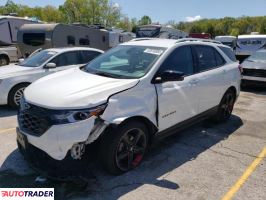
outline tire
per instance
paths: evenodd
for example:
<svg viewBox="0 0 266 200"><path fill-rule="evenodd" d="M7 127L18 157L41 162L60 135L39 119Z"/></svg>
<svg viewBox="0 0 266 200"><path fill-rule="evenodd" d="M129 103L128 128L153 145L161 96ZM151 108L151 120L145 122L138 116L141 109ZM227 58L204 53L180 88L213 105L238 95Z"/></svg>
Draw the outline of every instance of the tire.
<svg viewBox="0 0 266 200"><path fill-rule="evenodd" d="M233 90L229 89L224 95L219 105L216 115L214 117L215 122L219 123L226 122L231 116L235 102L236 98L235 92Z"/></svg>
<svg viewBox="0 0 266 200"><path fill-rule="evenodd" d="M7 56L0 56L0 66L4 66L9 64L9 60Z"/></svg>
<svg viewBox="0 0 266 200"><path fill-rule="evenodd" d="M18 108L19 106L20 100L23 95L23 92L25 88L30 84L28 83L22 83L24 84L20 84L12 88L9 93L8 98L8 105L13 108Z"/></svg>
<svg viewBox="0 0 266 200"><path fill-rule="evenodd" d="M106 132L102 140L100 148L100 159L104 168L110 173L116 175L122 174L135 168L140 164L142 160L147 149L148 143L148 130L146 126L142 123L137 121L131 121L126 123L115 129L109 130L111 131Z"/></svg>

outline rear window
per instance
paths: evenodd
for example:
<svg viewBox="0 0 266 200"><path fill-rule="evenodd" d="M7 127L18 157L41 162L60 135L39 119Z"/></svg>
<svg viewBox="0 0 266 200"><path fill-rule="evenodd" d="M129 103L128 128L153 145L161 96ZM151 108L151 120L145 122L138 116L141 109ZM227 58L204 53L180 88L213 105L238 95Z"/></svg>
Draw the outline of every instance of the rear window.
<svg viewBox="0 0 266 200"><path fill-rule="evenodd" d="M24 33L23 36L23 43L28 44L26 45L36 46L40 46L44 44L45 42L45 34L43 33Z"/></svg>
<svg viewBox="0 0 266 200"><path fill-rule="evenodd" d="M229 58L230 59L235 62L237 62L237 60L234 53L231 49L231 48L220 46L218 46Z"/></svg>

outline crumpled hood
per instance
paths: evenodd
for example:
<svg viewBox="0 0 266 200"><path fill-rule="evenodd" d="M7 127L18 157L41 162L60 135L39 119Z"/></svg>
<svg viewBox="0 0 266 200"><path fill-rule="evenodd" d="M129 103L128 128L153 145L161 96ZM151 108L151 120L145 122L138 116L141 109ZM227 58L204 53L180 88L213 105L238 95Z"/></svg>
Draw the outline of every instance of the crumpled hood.
<svg viewBox="0 0 266 200"><path fill-rule="evenodd" d="M28 87L26 89L24 92L25 100L30 103L43 107L53 109L77 109L88 108L96 106L105 103L110 95L114 94L121 91L135 86L139 81L138 79L117 79L95 75L88 73L83 71L78 68L74 68L53 74L40 79L35 82Z"/></svg>
<svg viewBox="0 0 266 200"><path fill-rule="evenodd" d="M245 61L241 64L243 68L256 69L262 69L266 70L266 62L254 62L246 60L247 61Z"/></svg>
<svg viewBox="0 0 266 200"><path fill-rule="evenodd" d="M25 67L13 64L9 65L0 67L0 79L2 79L14 77L18 76L23 74L23 75L28 72L32 72L32 70L35 70L31 67Z"/></svg>

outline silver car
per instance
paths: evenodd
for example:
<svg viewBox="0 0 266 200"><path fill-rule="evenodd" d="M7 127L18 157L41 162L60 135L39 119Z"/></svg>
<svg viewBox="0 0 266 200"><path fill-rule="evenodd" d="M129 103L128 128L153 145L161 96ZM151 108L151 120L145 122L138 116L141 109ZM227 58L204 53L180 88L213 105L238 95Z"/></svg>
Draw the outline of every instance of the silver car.
<svg viewBox="0 0 266 200"><path fill-rule="evenodd" d="M0 67L0 105L8 104L12 107L17 107L23 94L24 89L33 82L44 76L60 71L72 68L79 67L89 62L93 59L99 55L103 53L103 51L97 49L81 47L73 47L69 48L59 48L47 49L39 52L35 54L23 61L18 64L14 64L6 66Z"/></svg>
<svg viewBox="0 0 266 200"><path fill-rule="evenodd" d="M243 63L241 64L243 69L242 86L253 85L259 85L266 86L266 49L262 50L257 51L246 59L245 59Z"/></svg>

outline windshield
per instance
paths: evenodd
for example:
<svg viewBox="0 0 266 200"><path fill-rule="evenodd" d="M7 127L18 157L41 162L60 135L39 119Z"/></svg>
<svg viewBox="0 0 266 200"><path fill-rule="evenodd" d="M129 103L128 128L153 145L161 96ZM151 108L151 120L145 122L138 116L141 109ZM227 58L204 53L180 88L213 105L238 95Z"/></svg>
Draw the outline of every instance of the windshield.
<svg viewBox="0 0 266 200"><path fill-rule="evenodd" d="M256 52L246 59L249 61L252 61L257 62L255 61L260 62L266 62L266 51L261 51L261 52L260 51Z"/></svg>
<svg viewBox="0 0 266 200"><path fill-rule="evenodd" d="M54 51L50 51L44 50L46 51L42 51L36 54L31 57L27 58L26 60L19 64L20 66L31 67L38 67L42 65L49 59L58 53Z"/></svg>
<svg viewBox="0 0 266 200"><path fill-rule="evenodd" d="M110 50L104 54L98 57L91 62L85 67L85 71L91 73L109 77L118 78L126 78L124 79L133 78L139 78L145 75L149 70L154 63L160 56L165 50L165 48L152 47L138 46L128 46L122 45Z"/></svg>

